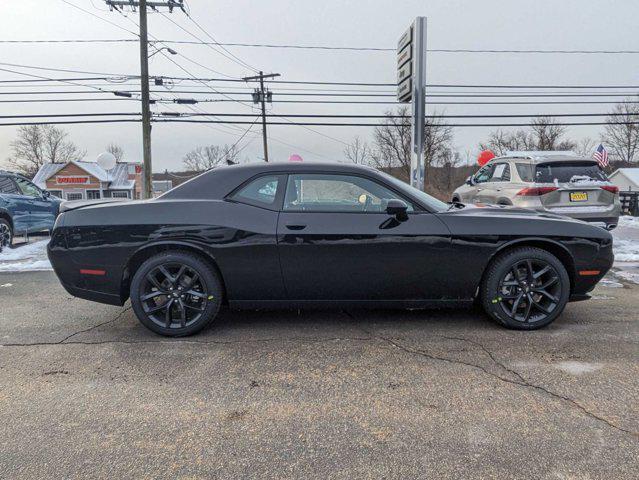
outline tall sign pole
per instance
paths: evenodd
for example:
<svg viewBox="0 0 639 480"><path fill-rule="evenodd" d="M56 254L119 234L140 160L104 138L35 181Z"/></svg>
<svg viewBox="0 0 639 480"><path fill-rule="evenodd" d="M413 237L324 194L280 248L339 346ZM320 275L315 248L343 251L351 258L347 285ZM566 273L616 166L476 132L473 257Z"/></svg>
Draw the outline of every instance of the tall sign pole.
<svg viewBox="0 0 639 480"><path fill-rule="evenodd" d="M412 104L411 127L411 176L410 181L411 185L423 191L425 182L424 142L425 128L425 96L426 74L426 39L427 21L426 17L417 17L415 21L399 39L397 55L397 72L398 92L397 97L399 102Z"/></svg>

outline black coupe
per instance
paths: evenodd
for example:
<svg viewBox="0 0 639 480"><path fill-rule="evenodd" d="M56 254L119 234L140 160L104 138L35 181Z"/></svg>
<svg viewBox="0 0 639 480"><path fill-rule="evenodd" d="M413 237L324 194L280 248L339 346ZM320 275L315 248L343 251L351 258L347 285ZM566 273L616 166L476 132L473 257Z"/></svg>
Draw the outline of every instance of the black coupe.
<svg viewBox="0 0 639 480"><path fill-rule="evenodd" d="M492 318L506 327L529 330L544 327L560 315L568 301L588 299L588 293L613 265L612 236L603 229L563 217L509 207L448 205L386 174L371 168L337 163L274 163L224 167L209 171L151 201L73 206L59 216L47 251L56 273L67 291L76 297L122 306L130 296L135 314L145 326L162 335L179 336L196 333L212 322L224 304L232 308L375 307L419 308L479 303Z"/></svg>

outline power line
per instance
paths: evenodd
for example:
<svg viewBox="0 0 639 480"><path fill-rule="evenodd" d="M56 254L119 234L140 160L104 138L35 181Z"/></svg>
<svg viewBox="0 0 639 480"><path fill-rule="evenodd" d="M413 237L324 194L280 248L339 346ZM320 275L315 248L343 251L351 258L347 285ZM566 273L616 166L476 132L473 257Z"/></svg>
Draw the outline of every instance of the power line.
<svg viewBox="0 0 639 480"><path fill-rule="evenodd" d="M193 33L162 13L161 15L183 31L198 40L204 45L208 46L212 50L244 68L248 68L248 69L253 71L257 71L256 69L234 55L223 47L221 47L224 51L220 51L215 48L212 44L205 42L203 40ZM187 17L201 30L208 36L214 40L212 36L201 27L187 14ZM217 41L213 44L217 45Z"/></svg>
<svg viewBox="0 0 639 480"><path fill-rule="evenodd" d="M201 45L215 45L221 47L242 47L288 49L324 50L335 51L357 51L380 52L396 52L396 48L349 46L312 45L255 43L209 42L200 40L196 41L164 39L160 42L172 44ZM590 50L578 49L426 49L430 53L468 53L491 54L639 54L639 50L615 49L608 50L604 49L594 49ZM52 44L61 43L125 43L136 42L131 39L56 39L26 40L0 40L0 44L37 44L48 43ZM68 3L76 8L81 8Z"/></svg>
<svg viewBox="0 0 639 480"><path fill-rule="evenodd" d="M297 122L267 122L267 125L273 125L286 126L290 125L301 126L347 127L410 127L411 125L407 123L403 124L359 123L338 123L316 122L301 123ZM155 119L154 122L193 123L208 123L231 124L239 125L240 124L252 124L248 121L206 120L180 119ZM639 122L570 122L554 123L553 121L552 126L586 126L590 125L594 126L601 125L639 125ZM448 124L447 122L446 126L453 127L529 127L531 123L520 123L500 124L496 123L484 124Z"/></svg>
<svg viewBox="0 0 639 480"><path fill-rule="evenodd" d="M94 17L99 19L117 28L135 36L138 37L140 36L137 33L129 30L111 21L93 13L66 0L61 0L62 2L75 8Z"/></svg>

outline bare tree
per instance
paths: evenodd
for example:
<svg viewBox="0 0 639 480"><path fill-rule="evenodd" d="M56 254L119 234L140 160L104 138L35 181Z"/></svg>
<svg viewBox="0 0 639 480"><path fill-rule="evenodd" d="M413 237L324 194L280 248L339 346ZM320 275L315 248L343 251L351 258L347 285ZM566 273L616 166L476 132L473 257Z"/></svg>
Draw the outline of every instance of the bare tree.
<svg viewBox="0 0 639 480"><path fill-rule="evenodd" d="M601 138L610 148L616 159L625 162L632 162L636 161L639 154L639 125L636 124L639 120L639 104L624 103L616 105L611 113L607 118L607 123L604 129L604 133ZM628 124L631 122L635 124Z"/></svg>
<svg viewBox="0 0 639 480"><path fill-rule="evenodd" d="M384 124L375 128L374 135L375 148L371 156L373 164L379 168L387 170L395 170L405 179L410 179L411 157L411 128L405 117L409 114L408 107L402 106L394 113L390 111L386 113ZM436 166L451 147L453 136L453 128L443 122L442 119L427 117L425 127L425 168L427 177L431 166Z"/></svg>
<svg viewBox="0 0 639 480"><path fill-rule="evenodd" d="M584 137L576 143L576 147L574 149L575 152L581 156L586 157L591 157L594 152L596 145L596 141L589 137Z"/></svg>
<svg viewBox="0 0 639 480"><path fill-rule="evenodd" d="M573 150L578 145L574 142L563 138L565 136L567 128L563 125L559 125L557 121L552 117L548 116L536 117L531 123L531 126L533 138L536 144L536 150L546 151L555 150Z"/></svg>
<svg viewBox="0 0 639 480"><path fill-rule="evenodd" d="M214 145L198 147L186 154L183 159L183 163L186 168L191 171L203 171L215 168L221 165L229 163L236 163L239 156L239 152L235 146L231 146L225 145L222 147Z"/></svg>
<svg viewBox="0 0 639 480"><path fill-rule="evenodd" d="M119 145L113 142L110 143L110 144L106 146L106 151L110 153L115 157L116 161L116 162L120 162L123 160L124 156L124 149Z"/></svg>
<svg viewBox="0 0 639 480"><path fill-rule="evenodd" d="M370 163L371 159L371 149L367 142L361 140L360 136L355 136L352 142L344 148L344 154L346 158L351 162L355 164L366 164Z"/></svg>
<svg viewBox="0 0 639 480"><path fill-rule="evenodd" d="M505 155L508 151L535 150L541 151L556 150L573 150L578 147L577 143L564 138L566 131L566 127L561 125L552 117L544 116L533 119L530 125L529 129L520 129L510 132L499 130L491 132L487 142L478 144L481 150L491 150L498 156Z"/></svg>
<svg viewBox="0 0 639 480"><path fill-rule="evenodd" d="M11 154L7 160L9 164L27 176L32 178L44 163L64 163L74 160L80 160L86 155L86 151L82 151L72 142L68 138L68 132L51 125L30 125L19 127L17 139L9 144L12 150Z"/></svg>

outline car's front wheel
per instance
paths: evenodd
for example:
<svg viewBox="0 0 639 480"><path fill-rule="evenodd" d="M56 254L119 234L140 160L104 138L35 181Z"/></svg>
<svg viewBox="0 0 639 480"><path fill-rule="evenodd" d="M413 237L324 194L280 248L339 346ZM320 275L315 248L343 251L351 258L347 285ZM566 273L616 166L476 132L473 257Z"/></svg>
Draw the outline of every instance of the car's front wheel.
<svg viewBox="0 0 639 480"><path fill-rule="evenodd" d="M13 238L13 231L9 222L5 218L0 218L0 253L3 249L11 247Z"/></svg>
<svg viewBox="0 0 639 480"><path fill-rule="evenodd" d="M547 251L533 247L522 247L505 252L494 260L489 266L481 286L481 298L484 309L495 321L509 328L523 330L532 330L546 326L556 319L563 311L568 301L570 293L570 281L567 271L559 259Z"/></svg>
<svg viewBox="0 0 639 480"><path fill-rule="evenodd" d="M221 280L218 274L210 264L199 256L187 252L178 251L158 254L145 261L137 270L131 282L130 296L133 309L141 323L154 332L167 336L185 336L197 333L211 323L218 314L222 302L223 290Z"/></svg>

